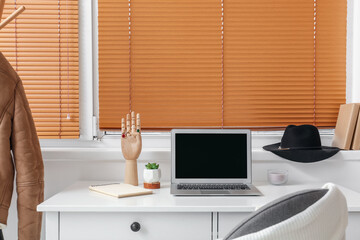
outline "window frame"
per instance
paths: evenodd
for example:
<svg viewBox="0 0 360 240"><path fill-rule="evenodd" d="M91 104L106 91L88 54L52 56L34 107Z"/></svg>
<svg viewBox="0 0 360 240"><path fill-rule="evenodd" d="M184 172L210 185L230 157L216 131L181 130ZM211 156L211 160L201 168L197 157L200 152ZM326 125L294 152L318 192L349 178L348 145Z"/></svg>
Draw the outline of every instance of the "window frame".
<svg viewBox="0 0 360 240"><path fill-rule="evenodd" d="M80 155L75 155L75 159L82 156L90 156L89 152L83 151L84 149L97 148L93 151L104 152L115 151L114 145L120 150L120 134L105 134L105 131L100 131L98 127L99 108L98 93L98 81L99 77L98 68L98 20L97 22L98 13L97 0L79 0L79 80L80 90L79 94L80 128L80 138L75 140L61 139L41 139L40 142L44 153L44 158L55 159L60 158L55 153L77 152ZM346 103L360 102L360 68L355 66L360 66L360 44L355 44L360 42L360 3L353 0L348 0L347 7L347 37L346 68ZM143 134L144 150L149 153L149 157L154 155L149 152L153 151L164 152L170 151L167 147L161 148L163 143L166 147L170 139L170 134L166 132L147 132ZM253 131L253 145L256 149L268 142L273 142L280 139L283 131ZM321 129L320 134L324 144L330 144L333 133L333 129ZM112 157L102 154L102 159L112 159ZM91 154L90 159L95 159L95 155ZM262 154L256 154L256 156L262 156Z"/></svg>

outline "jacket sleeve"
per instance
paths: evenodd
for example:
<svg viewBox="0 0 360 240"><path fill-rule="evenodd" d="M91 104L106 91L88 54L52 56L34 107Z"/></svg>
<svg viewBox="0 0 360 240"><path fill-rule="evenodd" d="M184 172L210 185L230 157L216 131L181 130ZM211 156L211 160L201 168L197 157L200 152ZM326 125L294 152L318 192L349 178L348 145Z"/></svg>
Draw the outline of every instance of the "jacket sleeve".
<svg viewBox="0 0 360 240"><path fill-rule="evenodd" d="M12 132L11 141L16 171L16 181L18 198L17 202L18 218L18 240L39 240L41 231L42 215L36 209L38 204L42 203L44 196L44 177L43 162L39 142L34 123L29 106L21 80L17 84L15 91L14 104L14 111Z"/></svg>
<svg viewBox="0 0 360 240"><path fill-rule="evenodd" d="M1 119L0 115L0 225L0 229L3 228L7 225L8 211L11 201L13 191L14 173L14 168L11 153L10 141L12 125L12 110L10 114L7 110L5 110ZM13 109L10 105L9 109Z"/></svg>

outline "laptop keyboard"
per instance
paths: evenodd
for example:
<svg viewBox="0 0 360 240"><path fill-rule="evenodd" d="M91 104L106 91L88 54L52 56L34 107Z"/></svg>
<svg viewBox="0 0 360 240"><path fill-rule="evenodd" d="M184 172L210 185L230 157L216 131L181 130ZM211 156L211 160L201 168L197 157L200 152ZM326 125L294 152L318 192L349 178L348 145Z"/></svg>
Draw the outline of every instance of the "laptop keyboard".
<svg viewBox="0 0 360 240"><path fill-rule="evenodd" d="M177 189L182 190L250 190L249 186L248 186L245 184L178 184L177 187Z"/></svg>

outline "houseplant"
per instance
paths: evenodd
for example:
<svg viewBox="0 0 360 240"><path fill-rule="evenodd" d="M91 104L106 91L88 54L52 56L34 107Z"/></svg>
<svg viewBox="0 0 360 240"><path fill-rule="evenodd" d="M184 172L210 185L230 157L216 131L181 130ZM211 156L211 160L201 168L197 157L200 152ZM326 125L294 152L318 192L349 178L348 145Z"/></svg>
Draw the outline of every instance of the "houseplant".
<svg viewBox="0 0 360 240"><path fill-rule="evenodd" d="M149 163L145 165L145 167L143 176L144 180L144 188L153 189L161 188L160 187L161 170L159 168L159 164L155 163Z"/></svg>

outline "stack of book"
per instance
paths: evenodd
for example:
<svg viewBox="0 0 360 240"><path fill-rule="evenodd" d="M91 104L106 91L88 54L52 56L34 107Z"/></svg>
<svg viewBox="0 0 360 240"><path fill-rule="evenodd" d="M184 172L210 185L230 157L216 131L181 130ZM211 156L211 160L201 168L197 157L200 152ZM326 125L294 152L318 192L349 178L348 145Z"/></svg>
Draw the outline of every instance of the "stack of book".
<svg viewBox="0 0 360 240"><path fill-rule="evenodd" d="M335 130L334 137L332 144L333 147L337 147L344 150L360 150L360 116L359 118L360 110L360 103L352 103L350 104L344 104L340 106L338 117Z"/></svg>

